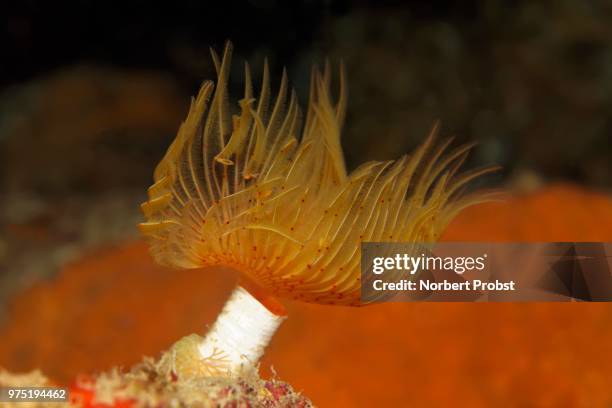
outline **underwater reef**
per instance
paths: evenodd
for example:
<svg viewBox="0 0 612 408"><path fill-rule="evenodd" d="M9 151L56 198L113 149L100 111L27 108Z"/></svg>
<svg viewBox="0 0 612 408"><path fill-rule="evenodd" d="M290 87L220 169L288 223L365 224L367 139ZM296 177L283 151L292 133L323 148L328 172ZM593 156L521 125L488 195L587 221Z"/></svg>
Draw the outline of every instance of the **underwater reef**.
<svg viewBox="0 0 612 408"><path fill-rule="evenodd" d="M146 359L129 370L114 369L108 372L85 378L79 378L68 387L69 397L68 402L21 402L3 403L4 408L17 408L21 406L43 408L62 407L103 408L159 407L224 407L308 408L313 406L311 402L301 394L294 392L290 385L276 379L262 380L254 370L235 378L211 377L187 381L181 380L171 374L163 364L156 363L151 359ZM0 369L0 387L41 387L58 386L37 370L23 374L13 374Z"/></svg>
<svg viewBox="0 0 612 408"><path fill-rule="evenodd" d="M296 390L302 390L318 406L389 405L448 405L460 398L471 406L505 405L510 392L516 404L550 406L602 406L612 399L609 344L612 340L612 317L607 304L568 303L528 304L410 304L384 304L361 309L333 308L291 302L286 306L291 316L277 334L260 365L263 377L272 374L270 366ZM58 383L70 383L78 374L104 371L118 365L128 367L138 363L143 355L154 356L187 333L201 332L203 321L212 322L238 279L230 270L206 271L194 270L172 271L152 263L144 243L132 241L94 251L65 266L54 280L40 283L13 299L2 330L3 340L0 344L0 363L15 373L39 368ZM553 185L534 192L516 195L503 202L480 204L460 214L443 234L442 240L487 239L496 242L573 240L586 241L612 241L612 197L570 185ZM410 387L382 387L408 377L412 378ZM435 356L439 364L431 364L431 356Z"/></svg>
<svg viewBox="0 0 612 408"><path fill-rule="evenodd" d="M274 10L274 1L248 1L237 14L237 1L206 5L219 13L205 25L196 3L169 5L156 17L153 3L146 6L151 13L119 14L112 5L99 4L90 18L59 25L52 16L58 4L33 0L25 3L25 11L7 10L3 17L5 63L0 66L0 363L0 384L52 384L70 386L87 404L122 397L112 404L133 404L144 396L188 403L172 376L159 372L158 359L178 339L190 333L204 334L241 278L237 272L219 265L208 269L176 270L155 264L136 228L154 167L173 140L195 90L216 73L207 52L210 44L219 50L228 37L236 43L235 59L251 61L255 83L263 76L263 57L268 54L273 95L277 92L284 64L297 92L299 105L306 106L311 65L329 57L334 67L344 62L350 90L342 143L348 174L364 161L394 159L420 145L433 124L440 120L442 135L456 136L453 145L476 142L465 168L501 164L504 170L482 182L502 187L509 193L506 201L480 204L463 210L441 234L442 241L612 241L612 75L612 9L607 1L515 2L492 1L475 3L427 2L412 5L389 2L300 2ZM259 373L234 381L210 377L207 392L195 395L203 403L327 406L543 406L609 407L612 402L612 314L607 303L537 304L380 304L365 308L330 307L286 301L289 319L280 327L259 364ZM227 86L232 95L244 94L243 67L235 63ZM89 12L93 2L83 1L69 13Z"/></svg>

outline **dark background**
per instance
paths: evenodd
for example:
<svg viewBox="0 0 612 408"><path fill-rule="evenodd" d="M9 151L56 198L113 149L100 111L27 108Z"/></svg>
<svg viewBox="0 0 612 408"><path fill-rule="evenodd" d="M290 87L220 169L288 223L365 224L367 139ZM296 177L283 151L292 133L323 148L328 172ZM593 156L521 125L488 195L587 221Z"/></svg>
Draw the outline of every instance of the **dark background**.
<svg viewBox="0 0 612 408"><path fill-rule="evenodd" d="M457 135L459 140L477 139L480 143L474 162L503 164L506 177L529 175L547 179L565 179L602 188L610 188L612 80L612 6L607 2L562 1L538 2L521 1L457 2L302 1L288 2L265 0L210 2L192 1L157 4L137 0L119 5L108 2L79 1L62 5L41 1L28 1L3 7L1 83L3 90L14 90L36 81L52 80L76 67L105 68L116 72L141 70L164 75L179 94L193 95L202 79L212 77L207 47L221 48L227 38L234 42L238 59L249 58L257 70L264 55L269 57L277 77L283 65L288 67L294 84L304 97L310 62L321 62L325 56L347 61L351 92L350 115L344 142L350 164L355 165L366 159L396 156L412 148L436 119L441 119L445 135ZM154 163L173 134L169 125L167 138L154 148L144 146ZM18 100L4 99L3 110L21 110ZM44 136L24 133L19 137L33 139ZM237 91L242 75L234 75ZM0 138L17 137L3 132ZM93 73L103 81L105 73ZM84 86L95 86L87 79ZM122 127L119 119L113 127Z"/></svg>

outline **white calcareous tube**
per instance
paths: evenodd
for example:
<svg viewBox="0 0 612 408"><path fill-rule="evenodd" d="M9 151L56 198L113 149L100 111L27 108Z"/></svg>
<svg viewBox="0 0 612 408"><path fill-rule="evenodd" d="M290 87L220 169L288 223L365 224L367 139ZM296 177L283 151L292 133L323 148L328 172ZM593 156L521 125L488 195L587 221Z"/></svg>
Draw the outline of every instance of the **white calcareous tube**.
<svg viewBox="0 0 612 408"><path fill-rule="evenodd" d="M246 365L255 365L263 354L266 347L279 326L285 320L286 316L279 316L271 312L245 289L238 286L232 294L212 327L198 346L198 350L202 359L206 360L215 355L221 355L229 373L237 373Z"/></svg>

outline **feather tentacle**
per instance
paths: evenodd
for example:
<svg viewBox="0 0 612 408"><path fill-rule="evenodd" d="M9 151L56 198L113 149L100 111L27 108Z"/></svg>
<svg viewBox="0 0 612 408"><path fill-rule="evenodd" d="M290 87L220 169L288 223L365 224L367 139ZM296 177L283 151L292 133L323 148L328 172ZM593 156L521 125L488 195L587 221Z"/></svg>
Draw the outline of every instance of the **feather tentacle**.
<svg viewBox="0 0 612 408"><path fill-rule="evenodd" d="M473 179L492 170L488 168L460 174L459 169L471 146L464 146L447 153L451 139L434 147L438 127L437 123L424 143L413 154L394 161L365 163L349 174L346 170L340 139L348 97L344 64L340 66L338 101L332 99L330 63L326 63L322 71L312 68L309 100L303 124L297 96L290 88L285 69L272 104L268 62L264 63L261 87L258 94L254 93L249 64L244 67L244 96L238 101L237 112L232 115L228 90L232 48L229 42L221 57L211 50L217 77L216 87L211 81L204 82L176 136L154 173L154 182L148 191L148 201L141 206L147 220L139 226L151 244L151 253L158 262L170 266L191 268L213 265L232 266L274 294L309 302L360 305L359 246L363 241L396 242L422 242L435 240L458 211L483 199L483 195L461 195L461 189Z"/></svg>

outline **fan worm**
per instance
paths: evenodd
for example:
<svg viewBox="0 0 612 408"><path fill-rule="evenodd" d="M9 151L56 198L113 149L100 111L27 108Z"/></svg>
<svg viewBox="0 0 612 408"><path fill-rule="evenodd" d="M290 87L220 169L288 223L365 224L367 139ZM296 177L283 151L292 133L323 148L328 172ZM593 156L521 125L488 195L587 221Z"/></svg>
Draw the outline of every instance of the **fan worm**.
<svg viewBox="0 0 612 408"><path fill-rule="evenodd" d="M435 241L448 223L461 209L483 199L481 195L461 195L461 189L467 182L491 169L460 173L459 169L471 146L466 146L447 152L450 140L435 146L436 126L427 139L413 154L394 161L374 161L366 163L349 173L345 165L340 140L347 102L346 74L340 68L338 98L332 98L330 66L312 70L308 105L304 115L284 70L277 95L272 97L268 64L264 64L263 77L257 95L254 90L249 65L245 63L244 94L233 114L227 88L233 46L228 42L221 57L211 51L217 74L216 86L211 80L204 82L176 136L154 173L154 180L142 209L147 220L139 228L150 244L151 254L158 263L174 267L195 268L217 265L229 266L240 272L243 280L208 335L196 346L201 360L234 372L245 362L256 363L284 315L284 309L275 297L329 305L360 306L360 245L361 241L414 242Z"/></svg>

